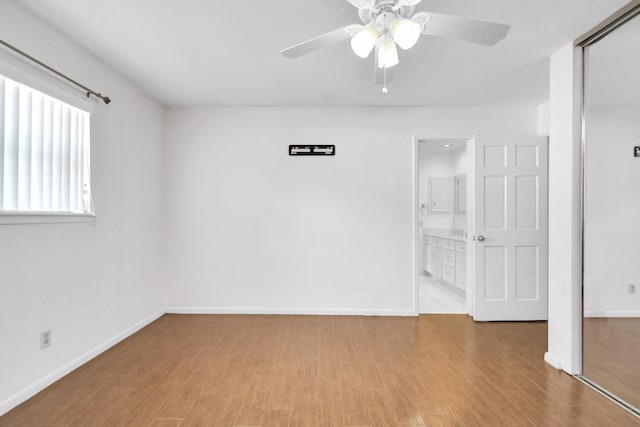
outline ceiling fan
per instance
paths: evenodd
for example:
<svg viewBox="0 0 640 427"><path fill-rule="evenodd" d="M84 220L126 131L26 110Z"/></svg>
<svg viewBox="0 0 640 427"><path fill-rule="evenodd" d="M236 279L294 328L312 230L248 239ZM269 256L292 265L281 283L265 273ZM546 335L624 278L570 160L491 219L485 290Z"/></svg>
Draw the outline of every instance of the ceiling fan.
<svg viewBox="0 0 640 427"><path fill-rule="evenodd" d="M471 42L490 46L505 38L510 28L509 25L429 12L414 13L416 5L422 0L346 0L358 9L358 15L363 24L354 24L332 31L281 50L282 55L289 58L296 58L324 47L350 39L352 49L358 57L366 58L375 50L376 83L383 77L384 81L383 93L387 93L387 70L399 63L397 46L404 50L412 48L417 42L421 34Z"/></svg>

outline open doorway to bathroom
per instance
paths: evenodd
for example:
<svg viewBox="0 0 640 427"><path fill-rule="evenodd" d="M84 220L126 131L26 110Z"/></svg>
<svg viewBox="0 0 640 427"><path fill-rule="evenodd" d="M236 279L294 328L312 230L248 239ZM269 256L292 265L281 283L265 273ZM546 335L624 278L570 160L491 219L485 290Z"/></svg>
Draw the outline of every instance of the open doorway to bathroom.
<svg viewBox="0 0 640 427"><path fill-rule="evenodd" d="M468 140L463 139L418 140L418 201L419 211L418 230L419 264L418 268L419 306L419 313L467 314L467 203L467 182L468 165L467 152Z"/></svg>

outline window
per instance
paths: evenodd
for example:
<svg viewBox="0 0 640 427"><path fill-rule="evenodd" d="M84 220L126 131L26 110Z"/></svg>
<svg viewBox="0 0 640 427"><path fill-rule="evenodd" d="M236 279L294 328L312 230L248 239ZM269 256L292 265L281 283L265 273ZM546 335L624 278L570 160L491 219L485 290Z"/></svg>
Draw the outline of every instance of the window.
<svg viewBox="0 0 640 427"><path fill-rule="evenodd" d="M0 75L0 214L5 215L85 215L92 215L89 160L90 136L90 114L86 112L27 86Z"/></svg>

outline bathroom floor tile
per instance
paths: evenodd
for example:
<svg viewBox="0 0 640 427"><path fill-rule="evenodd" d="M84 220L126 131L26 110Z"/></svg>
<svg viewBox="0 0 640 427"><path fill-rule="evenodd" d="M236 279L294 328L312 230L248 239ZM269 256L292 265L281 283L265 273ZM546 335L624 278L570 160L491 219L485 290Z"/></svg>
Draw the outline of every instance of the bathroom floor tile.
<svg viewBox="0 0 640 427"><path fill-rule="evenodd" d="M464 296L442 284L425 276L421 276L419 283L419 293L420 313L427 314L466 314L466 300Z"/></svg>

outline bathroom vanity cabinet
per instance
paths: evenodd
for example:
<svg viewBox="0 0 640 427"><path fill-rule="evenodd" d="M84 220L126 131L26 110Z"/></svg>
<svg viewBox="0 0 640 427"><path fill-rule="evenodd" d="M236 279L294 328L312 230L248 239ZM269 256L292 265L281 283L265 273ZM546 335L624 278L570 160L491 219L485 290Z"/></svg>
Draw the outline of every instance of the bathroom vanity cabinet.
<svg viewBox="0 0 640 427"><path fill-rule="evenodd" d="M464 290L466 289L466 242L461 236L445 235L425 234L425 270L434 277L456 286Z"/></svg>

